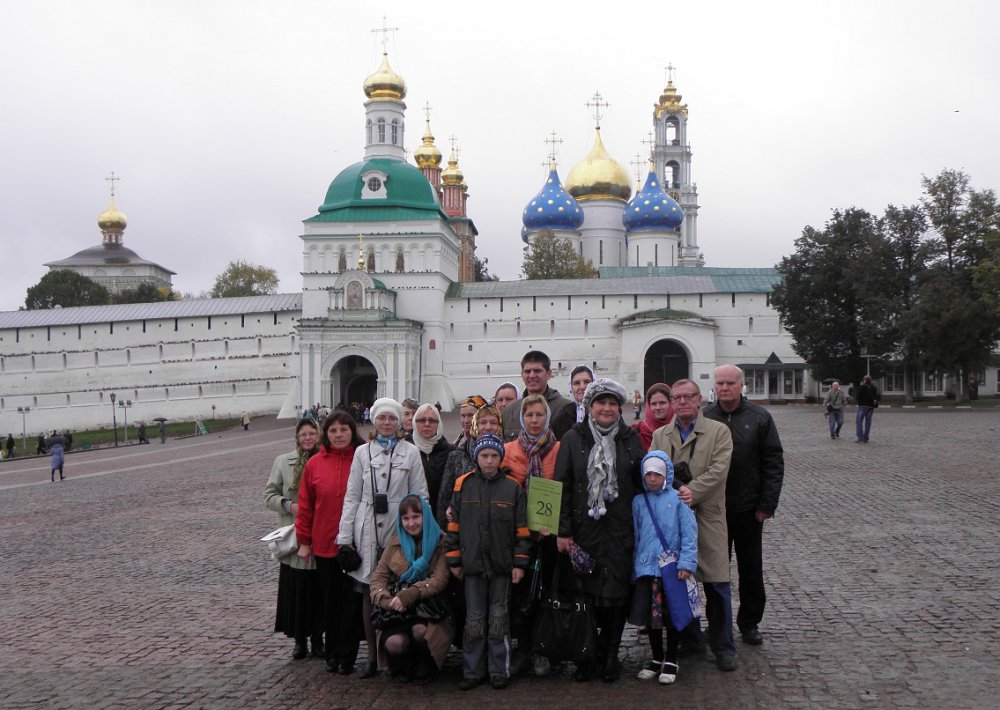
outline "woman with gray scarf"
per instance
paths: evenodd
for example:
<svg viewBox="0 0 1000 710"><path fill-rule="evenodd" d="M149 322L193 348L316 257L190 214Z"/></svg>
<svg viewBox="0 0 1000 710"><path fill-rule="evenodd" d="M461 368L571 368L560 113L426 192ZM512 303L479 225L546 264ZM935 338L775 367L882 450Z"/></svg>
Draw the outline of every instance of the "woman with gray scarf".
<svg viewBox="0 0 1000 710"><path fill-rule="evenodd" d="M580 575L579 580L595 611L595 619L600 632L594 662L578 667L575 678L583 682L598 674L607 683L620 678L621 666L618 653L631 596L631 565L634 543L631 503L634 496L641 491L640 466L644 451L638 434L623 421L621 413L627 397L626 389L614 380L599 378L588 386L584 398L586 417L562 437L556 465L555 479L563 483L558 543L559 551L568 553L574 542L595 561L593 571Z"/></svg>

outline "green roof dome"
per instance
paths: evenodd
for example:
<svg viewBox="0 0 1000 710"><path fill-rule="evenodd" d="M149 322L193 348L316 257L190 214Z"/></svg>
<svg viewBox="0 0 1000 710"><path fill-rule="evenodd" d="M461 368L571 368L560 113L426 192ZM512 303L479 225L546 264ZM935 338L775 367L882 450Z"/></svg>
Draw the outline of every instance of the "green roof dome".
<svg viewBox="0 0 1000 710"><path fill-rule="evenodd" d="M380 221L388 219L433 219L438 217L447 219L436 198L432 187L423 173L416 167L406 162L390 159L379 158L353 164L339 173L330 184L324 202L318 209L319 214L306 221ZM381 173L385 180L379 179L376 192L372 192L369 184L374 176L369 173Z"/></svg>

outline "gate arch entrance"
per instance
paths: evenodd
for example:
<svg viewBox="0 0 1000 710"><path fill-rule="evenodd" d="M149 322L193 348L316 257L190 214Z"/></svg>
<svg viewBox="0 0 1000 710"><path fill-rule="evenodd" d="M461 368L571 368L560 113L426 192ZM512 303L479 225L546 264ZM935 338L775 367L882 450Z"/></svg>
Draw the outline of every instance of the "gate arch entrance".
<svg viewBox="0 0 1000 710"><path fill-rule="evenodd" d="M644 358L644 380L643 395L650 386L658 382L670 384L680 379L688 378L690 374L690 362L686 349L678 342L671 339L663 339L654 343L648 350Z"/></svg>
<svg viewBox="0 0 1000 710"><path fill-rule="evenodd" d="M367 359L357 355L352 355L338 361L331 370L330 381L330 404L334 405L342 403L348 406L355 402L361 402L369 405L374 402L376 398L378 377L376 367Z"/></svg>

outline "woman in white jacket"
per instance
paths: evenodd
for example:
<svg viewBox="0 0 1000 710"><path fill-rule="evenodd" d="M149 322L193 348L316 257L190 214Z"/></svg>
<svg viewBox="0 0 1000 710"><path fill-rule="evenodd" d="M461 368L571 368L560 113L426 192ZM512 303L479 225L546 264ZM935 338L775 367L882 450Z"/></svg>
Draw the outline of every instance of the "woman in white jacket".
<svg viewBox="0 0 1000 710"><path fill-rule="evenodd" d="M361 678L371 678L377 674L375 634L371 624L369 582L372 573L395 525L399 504L406 495L415 494L427 499L428 491L418 447L404 440L399 429L403 414L401 404L390 398L380 398L371 406L371 417L375 427L375 436L370 442L356 449L346 492L337 543L342 548L353 548L360 557L360 566L353 570L344 568L354 580L364 600L362 613L369 658Z"/></svg>

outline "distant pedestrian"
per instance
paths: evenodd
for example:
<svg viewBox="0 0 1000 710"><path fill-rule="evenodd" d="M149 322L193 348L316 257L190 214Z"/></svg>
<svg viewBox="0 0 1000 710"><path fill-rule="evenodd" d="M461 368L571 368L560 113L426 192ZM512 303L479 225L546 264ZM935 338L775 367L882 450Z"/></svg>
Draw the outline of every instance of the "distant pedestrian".
<svg viewBox="0 0 1000 710"><path fill-rule="evenodd" d="M138 430L138 439L140 444L150 444L146 431L146 426L144 422L140 424Z"/></svg>
<svg viewBox="0 0 1000 710"><path fill-rule="evenodd" d="M166 440L166 427L164 421L159 421L159 432L161 444L165 444Z"/></svg>
<svg viewBox="0 0 1000 710"><path fill-rule="evenodd" d="M72 433L67 429L63 434L63 438L65 439L64 450L67 454L71 450L73 441Z"/></svg>
<svg viewBox="0 0 1000 710"><path fill-rule="evenodd" d="M248 431L251 419L247 411L242 412L240 421L243 427L243 431Z"/></svg>
<svg viewBox="0 0 1000 710"><path fill-rule="evenodd" d="M50 449L51 453L51 482L55 482L55 474L58 469L60 476L60 480L64 480L64 450L65 438L59 435L57 431L53 430L50 434L49 438L45 442Z"/></svg>
<svg viewBox="0 0 1000 710"><path fill-rule="evenodd" d="M978 395L979 385L975 375L970 375L968 383L969 400L978 400Z"/></svg>
<svg viewBox="0 0 1000 710"><path fill-rule="evenodd" d="M36 455L45 455L47 452L45 442L45 434L41 432L38 436L37 442Z"/></svg>
<svg viewBox="0 0 1000 710"><path fill-rule="evenodd" d="M878 392L869 375L865 375L860 386L857 391L857 402L858 406L856 418L856 443L869 443L869 439L874 410L878 405Z"/></svg>
<svg viewBox="0 0 1000 710"><path fill-rule="evenodd" d="M6 450L7 454L7 458L13 458L15 455L15 440L10 432L5 443Z"/></svg>
<svg viewBox="0 0 1000 710"><path fill-rule="evenodd" d="M830 435L832 439L839 439L844 419L843 411L846 404L846 398L842 390L839 382L834 381L830 389L826 394L823 401L825 412L828 420Z"/></svg>

